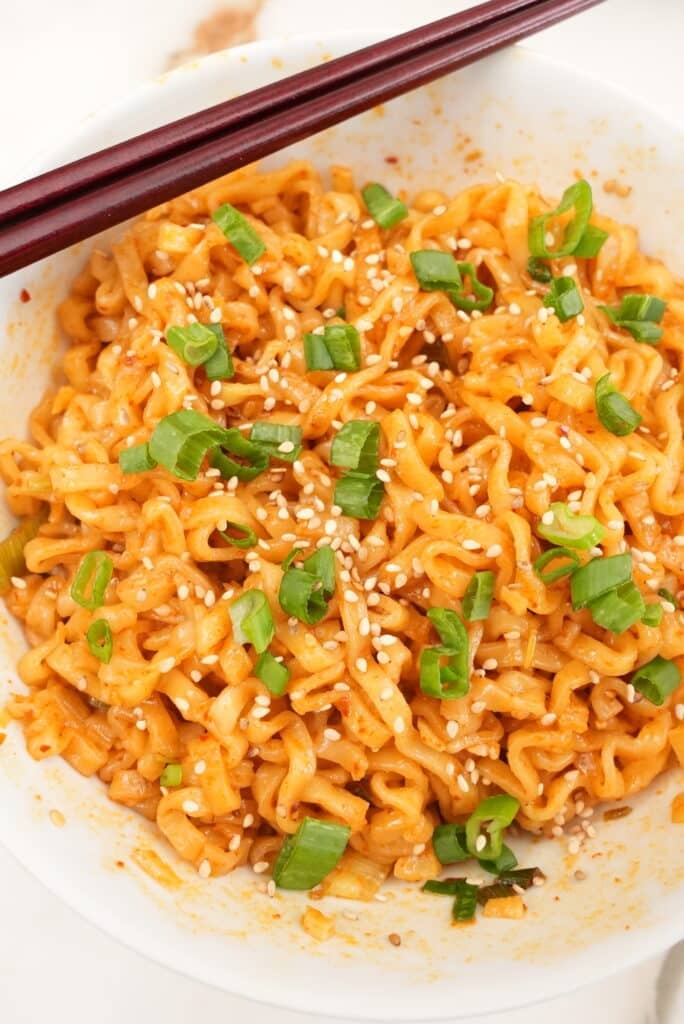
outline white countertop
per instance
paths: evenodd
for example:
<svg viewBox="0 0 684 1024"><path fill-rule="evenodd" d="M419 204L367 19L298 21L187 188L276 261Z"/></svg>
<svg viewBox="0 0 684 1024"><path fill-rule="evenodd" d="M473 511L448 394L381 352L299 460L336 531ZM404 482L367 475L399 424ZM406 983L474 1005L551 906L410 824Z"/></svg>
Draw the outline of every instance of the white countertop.
<svg viewBox="0 0 684 1024"><path fill-rule="evenodd" d="M4 144L0 159L0 187L15 182L33 154L47 149L83 117L166 68L170 55L188 46L195 24L219 7L258 8L254 29L259 38L376 25L389 34L469 5L461 0L343 0L245 0L115 0L24 0L20 4L3 0L0 39L0 88ZM4 1024L49 1020L74 1024L138 1024L145 1021L186 1024L190 1013L195 1020L239 1020L244 1013L255 1024L305 1024L310 1018L245 1002L175 975L120 946L70 911L33 879L0 846L0 877L4 878L3 925L0 929L0 1017ZM682 122L684 0L608 0L603 6L532 40L528 44L643 98ZM684 945L662 958L597 986L542 1006L477 1020L482 1024L606 1024L683 1024L684 1020Z"/></svg>

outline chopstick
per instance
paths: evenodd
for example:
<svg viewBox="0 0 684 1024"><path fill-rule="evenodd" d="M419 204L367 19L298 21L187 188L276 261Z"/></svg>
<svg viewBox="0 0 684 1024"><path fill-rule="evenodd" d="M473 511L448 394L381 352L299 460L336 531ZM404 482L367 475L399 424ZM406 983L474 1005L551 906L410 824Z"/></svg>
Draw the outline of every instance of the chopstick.
<svg viewBox="0 0 684 1024"><path fill-rule="evenodd" d="M488 3L295 76L121 144L0 193L0 277L204 183L470 63L516 41L593 6L603 0L494 0Z"/></svg>
<svg viewBox="0 0 684 1024"><path fill-rule="evenodd" d="M83 189L90 188L135 168L179 154L216 136L249 124L285 109L295 101L300 103L376 71L389 64L415 56L420 52L484 24L488 21L538 4L538 0L491 0L486 3L418 28L313 68L145 133L40 175L28 181L0 192L0 224L29 212L37 212Z"/></svg>

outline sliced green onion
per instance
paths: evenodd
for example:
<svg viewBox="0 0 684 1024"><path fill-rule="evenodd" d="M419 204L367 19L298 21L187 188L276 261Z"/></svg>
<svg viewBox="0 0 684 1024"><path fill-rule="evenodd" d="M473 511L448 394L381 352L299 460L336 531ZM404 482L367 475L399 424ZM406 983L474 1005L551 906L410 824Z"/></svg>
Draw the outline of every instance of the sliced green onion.
<svg viewBox="0 0 684 1024"><path fill-rule="evenodd" d="M480 572L475 572L469 583L463 596L463 616L468 623L476 623L487 617L494 595L495 574L486 569Z"/></svg>
<svg viewBox="0 0 684 1024"><path fill-rule="evenodd" d="M637 321L622 321L617 325L632 335L635 340L649 344L656 345L662 336L663 331L660 326L648 321L641 322Z"/></svg>
<svg viewBox="0 0 684 1024"><path fill-rule="evenodd" d="M353 420L344 424L334 437L331 448L330 461L332 465L349 468L363 473L374 474L378 467L380 435L380 423L375 420Z"/></svg>
<svg viewBox="0 0 684 1024"><path fill-rule="evenodd" d="M317 370L338 370L349 372L359 370L361 357L360 337L357 329L352 324L327 324L323 334L310 333L304 334L303 345L306 369L310 371Z"/></svg>
<svg viewBox="0 0 684 1024"><path fill-rule="evenodd" d="M334 593L335 585L334 556L330 547L323 547L305 560L302 568L288 568L282 577L278 596L280 605L287 613L310 625L314 625L324 617L328 609L327 603Z"/></svg>
<svg viewBox="0 0 684 1024"><path fill-rule="evenodd" d="M111 629L109 624L106 620L100 619L96 619L89 627L86 634L86 637L90 652L99 660L105 664L109 664L113 651L113 642Z"/></svg>
<svg viewBox="0 0 684 1024"><path fill-rule="evenodd" d="M468 634L457 613L450 609L434 607L427 610L427 616L437 631L443 644L452 649L468 648Z"/></svg>
<svg viewBox="0 0 684 1024"><path fill-rule="evenodd" d="M267 649L259 657L255 665L254 672L255 676L261 680L270 692L276 696L281 696L285 693L290 676L290 670L273 656Z"/></svg>
<svg viewBox="0 0 684 1024"><path fill-rule="evenodd" d="M658 297L645 294L629 294L622 297L620 307L598 306L614 324L626 330L638 341L654 344L662 337L662 328L657 326L661 321L667 307L666 302Z"/></svg>
<svg viewBox="0 0 684 1024"><path fill-rule="evenodd" d="M266 246L258 234L245 218L235 207L227 203L219 207L212 215L212 219L216 223L227 239L247 264L252 265L266 250Z"/></svg>
<svg viewBox="0 0 684 1024"><path fill-rule="evenodd" d="M609 316L615 323L624 320L633 321L650 321L659 324L667 308L667 303L661 298L645 294L628 294L623 296L619 307L605 307L609 312Z"/></svg>
<svg viewBox="0 0 684 1024"><path fill-rule="evenodd" d="M436 250L421 250L410 253L410 259L415 275L422 289L426 291L441 290L448 292L452 289L460 289L462 285L462 280L457 262L452 254Z"/></svg>
<svg viewBox="0 0 684 1024"><path fill-rule="evenodd" d="M595 399L597 414L600 421L607 430L616 436L625 436L633 432L642 423L642 417L634 409L626 398L614 388L610 380L610 374L605 374L595 382Z"/></svg>
<svg viewBox="0 0 684 1024"><path fill-rule="evenodd" d="M231 479L235 477L242 481L250 481L260 475L269 467L269 452L260 444L256 444L246 438L238 428L231 428L224 431L219 446L211 452L210 459L211 467L218 468L223 479ZM239 462L227 455L226 451L244 461Z"/></svg>
<svg viewBox="0 0 684 1024"><path fill-rule="evenodd" d="M533 564L533 570L545 585L549 585L575 572L580 562L579 556L576 552L564 547L554 547L549 549L536 559ZM558 567L545 572L546 566L560 559L564 562Z"/></svg>
<svg viewBox="0 0 684 1024"><path fill-rule="evenodd" d="M468 311L476 310L483 311L489 307L494 295L493 290L479 281L472 263L458 263L452 254L436 250L420 250L411 253L410 257L414 272L422 289L427 291L438 290L445 291L458 308ZM470 297L464 285L464 277L470 281L470 290L474 298Z"/></svg>
<svg viewBox="0 0 684 1024"><path fill-rule="evenodd" d="M377 518L384 494L384 484L374 475L350 471L337 481L334 492L334 503L341 508L344 515L365 520L373 520Z"/></svg>
<svg viewBox="0 0 684 1024"><path fill-rule="evenodd" d="M370 183L362 191L362 197L371 216L380 227L387 229L392 227L408 216L408 209L402 201L394 197L380 183Z"/></svg>
<svg viewBox="0 0 684 1024"><path fill-rule="evenodd" d="M160 777L160 785L166 788L174 788L178 786L182 783L183 770L181 764L175 763L169 763L164 768Z"/></svg>
<svg viewBox="0 0 684 1024"><path fill-rule="evenodd" d="M573 279L569 277L561 277L553 280L550 291L544 298L543 303L545 307L552 308L560 322L566 322L583 312L584 306L581 295Z"/></svg>
<svg viewBox="0 0 684 1024"><path fill-rule="evenodd" d="M245 525L230 521L226 521L227 527L232 530L238 532L238 537L223 530L218 531L221 537L229 544L240 549L247 549L253 547L257 542L257 537L255 532Z"/></svg>
<svg viewBox="0 0 684 1024"><path fill-rule="evenodd" d="M537 526L537 531L540 536L554 544L559 546L581 550L587 550L599 543L605 535L605 529L595 517L590 515L577 515L571 512L567 504L560 502L550 504L548 511L553 517L552 523L544 523L544 516Z"/></svg>
<svg viewBox="0 0 684 1024"><path fill-rule="evenodd" d="M662 706L669 695L680 685L680 671L675 662L666 659L658 655L649 662L639 668L631 677L630 682L634 688L656 706Z"/></svg>
<svg viewBox="0 0 684 1024"><path fill-rule="evenodd" d="M178 354L183 361L194 367L202 365L214 355L218 346L218 340L215 332L208 327L198 322L182 326L173 326L168 329L166 335L166 341L170 348Z"/></svg>
<svg viewBox="0 0 684 1024"><path fill-rule="evenodd" d="M565 191L557 208L548 213L533 218L530 222L528 232L528 243L531 256L538 259L547 259L572 255L576 251L588 227L593 207L592 189L585 179L576 182ZM574 216L565 228L562 244L555 250L549 249L546 242L547 226L550 219L567 213L574 208ZM590 239L596 236L592 234Z"/></svg>
<svg viewBox="0 0 684 1024"><path fill-rule="evenodd" d="M503 842L500 855L494 860L480 859L480 865L486 870L493 874L500 875L505 872L509 872L516 868L518 863L515 853Z"/></svg>
<svg viewBox="0 0 684 1024"><path fill-rule="evenodd" d="M463 878L450 878L441 880L435 879L426 881L422 887L422 891L440 895L456 896L460 892L465 879ZM470 855L466 856L470 859Z"/></svg>
<svg viewBox="0 0 684 1024"><path fill-rule="evenodd" d="M273 868L273 879L279 888L293 890L309 890L316 886L335 868L346 848L351 831L348 826L324 821L310 817L304 817L294 836L288 836L285 840Z"/></svg>
<svg viewBox="0 0 684 1024"><path fill-rule="evenodd" d="M658 627L662 622L664 611L662 604L658 603L646 603L644 611L641 620L643 624L649 627Z"/></svg>
<svg viewBox="0 0 684 1024"><path fill-rule="evenodd" d="M510 898L516 894L511 883L504 882L499 879L495 882L487 886L478 887L477 894L477 901L479 905L484 906L491 899Z"/></svg>
<svg viewBox="0 0 684 1024"><path fill-rule="evenodd" d="M472 856L489 861L496 861L501 854L503 847L503 830L511 824L520 807L519 801L507 794L502 794L485 798L471 815L466 823L466 845ZM483 837L487 840L483 845L479 840Z"/></svg>
<svg viewBox="0 0 684 1024"><path fill-rule="evenodd" d="M646 608L642 595L634 583L630 580L610 590L589 603L589 609L595 623L601 627L609 630L617 635L621 634L641 619L644 614Z"/></svg>
<svg viewBox="0 0 684 1024"><path fill-rule="evenodd" d="M42 523L46 520L43 515L23 519L0 543L0 595L10 589L12 577L21 577L26 571L24 552L26 544L36 536Z"/></svg>
<svg viewBox="0 0 684 1024"><path fill-rule="evenodd" d="M481 571L475 573L469 582L462 600L462 608L463 616L466 621L480 621L487 618L490 610L494 591L495 577L492 571Z"/></svg>
<svg viewBox="0 0 684 1024"><path fill-rule="evenodd" d="M293 547L283 560L281 564L281 568L285 571L289 568L300 553L301 549L297 547Z"/></svg>
<svg viewBox="0 0 684 1024"><path fill-rule="evenodd" d="M552 273L547 264L538 259L531 257L528 261L527 268L527 272L532 279L540 283L549 283L552 279Z"/></svg>
<svg viewBox="0 0 684 1024"><path fill-rule="evenodd" d="M466 695L469 689L469 681L467 673L467 659L460 652L456 653L444 645L436 645L422 650L419 662L420 674L419 678L421 690L428 696L447 700L458 699Z"/></svg>
<svg viewBox="0 0 684 1024"><path fill-rule="evenodd" d="M218 324L208 324L207 327L216 335L217 345L215 352L204 364L204 371L208 381L231 379L236 375L231 353L226 341L222 326Z"/></svg>
<svg viewBox="0 0 684 1024"><path fill-rule="evenodd" d="M443 864L450 864L470 859L471 855L466 848L465 825L450 823L437 826L434 830L432 838L433 849L436 857Z"/></svg>
<svg viewBox="0 0 684 1024"><path fill-rule="evenodd" d="M234 640L239 644L251 643L259 654L266 650L275 633L275 626L273 618L266 596L262 591L255 589L248 589L228 607L232 623Z"/></svg>
<svg viewBox="0 0 684 1024"><path fill-rule="evenodd" d="M473 920L476 912L478 887L467 882L463 881L460 886L455 899L452 910L452 917L454 921L463 922Z"/></svg>
<svg viewBox="0 0 684 1024"><path fill-rule="evenodd" d="M573 255L578 258L595 258L598 254L609 235L607 232L589 223L580 241L574 251Z"/></svg>
<svg viewBox="0 0 684 1024"><path fill-rule="evenodd" d="M544 875L537 866L530 868L521 868L513 870L505 870L500 873L499 877L499 881L513 885L517 885L524 889L528 889L533 885L536 878L544 879Z"/></svg>
<svg viewBox="0 0 684 1024"><path fill-rule="evenodd" d="M122 449L119 453L118 459L120 468L123 473L130 474L146 472L155 468L157 464L155 460L150 456L149 448L149 444L145 442L128 448Z"/></svg>
<svg viewBox="0 0 684 1024"><path fill-rule="evenodd" d="M298 459L302 451L302 430L300 426L260 421L253 424L250 434L250 442L262 448L273 458L284 461L293 462Z"/></svg>
<svg viewBox="0 0 684 1024"><path fill-rule="evenodd" d="M105 593L113 572L113 564L111 558L104 552L99 550L87 553L84 557L74 578L70 592L72 599L83 608L92 611L104 605Z"/></svg>
<svg viewBox="0 0 684 1024"><path fill-rule="evenodd" d="M311 625L317 624L327 613L328 606L323 594L322 585L320 578L301 569L289 568L282 578L278 595L279 602L283 610L289 615L294 616L301 621Z"/></svg>
<svg viewBox="0 0 684 1024"><path fill-rule="evenodd" d="M303 570L317 577L321 582L323 596L329 601L335 590L335 557L332 550L329 546L323 546L303 561Z"/></svg>
<svg viewBox="0 0 684 1024"><path fill-rule="evenodd" d="M470 298L464 283L459 288L449 288L449 296L456 307L466 311L471 311L475 310L483 312L491 305L494 295L493 289L479 281L472 263L466 262L460 262L457 266L462 282L466 279L470 281L470 290L475 298Z"/></svg>
<svg viewBox="0 0 684 1024"><path fill-rule="evenodd" d="M419 679L421 690L428 696L449 700L463 697L469 691L469 656L468 635L463 624L454 611L442 608L430 608L426 614L435 627L442 641L440 645L424 648L421 652L419 663L420 674Z"/></svg>
<svg viewBox="0 0 684 1024"><path fill-rule="evenodd" d="M149 443L149 455L151 459L165 468L181 479L191 481L196 479L201 465L208 451L223 442L228 433L210 418L194 410L182 409L162 418L153 430Z"/></svg>
<svg viewBox="0 0 684 1024"><path fill-rule="evenodd" d="M624 554L594 558L574 572L570 580L572 606L575 611L587 606L608 592L631 580L632 570L632 557L630 552Z"/></svg>
<svg viewBox="0 0 684 1024"><path fill-rule="evenodd" d="M675 609L678 607L679 603L676 597L670 591L665 588L660 588L657 595L672 605Z"/></svg>

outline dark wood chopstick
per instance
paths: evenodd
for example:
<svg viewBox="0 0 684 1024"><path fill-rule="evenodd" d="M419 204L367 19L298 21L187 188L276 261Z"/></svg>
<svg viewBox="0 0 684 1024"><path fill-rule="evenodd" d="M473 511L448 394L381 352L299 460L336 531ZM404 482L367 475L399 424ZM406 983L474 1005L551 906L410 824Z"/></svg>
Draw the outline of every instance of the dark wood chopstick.
<svg viewBox="0 0 684 1024"><path fill-rule="evenodd" d="M301 103L397 62L417 56L421 52L498 18L538 5L539 0L489 0L484 3L291 76L200 112L180 119L62 166L0 192L0 225L27 213L45 209L69 196L110 180L137 167L142 168L207 142L212 138L247 126L288 107L294 102Z"/></svg>
<svg viewBox="0 0 684 1024"><path fill-rule="evenodd" d="M454 41L447 36L407 59L382 64L379 69L298 102L229 133L215 137L148 166L136 167L50 207L44 214L31 214L0 227L0 275L4 275L206 182L304 138L472 62L537 31L591 7L603 0L542 0L462 33Z"/></svg>

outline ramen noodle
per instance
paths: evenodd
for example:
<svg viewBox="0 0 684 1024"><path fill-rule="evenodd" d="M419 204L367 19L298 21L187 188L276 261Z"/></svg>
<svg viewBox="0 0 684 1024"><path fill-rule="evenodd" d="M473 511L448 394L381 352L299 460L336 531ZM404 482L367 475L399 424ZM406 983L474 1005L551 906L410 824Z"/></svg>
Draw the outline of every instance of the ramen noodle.
<svg viewBox="0 0 684 1024"><path fill-rule="evenodd" d="M13 578L6 599L29 639L18 669L26 690L11 702L32 758L60 756L84 776L98 775L112 799L152 821L173 849L205 877L246 865L270 873L282 844L308 817L348 827L348 845L323 888L338 895L369 898L389 874L412 882L433 879L442 869L431 839L439 823L463 823L492 794L514 797L518 827L567 842L575 853L591 834L594 805L636 795L682 755L684 619L678 603L684 560L684 502L680 364L684 347L684 287L661 263L641 253L635 229L580 211L584 195L557 213L533 188L509 180L477 185L451 197L436 189L419 193L407 210L381 189L375 199L400 218L385 229L370 215L350 169L334 167L327 183L309 163L296 161L271 171L244 169L148 212L106 250L96 249L58 310L68 342L61 381L30 415L30 439L0 442L0 467L10 508L36 535L24 544L25 570ZM167 417L189 410L210 421L195 478L169 470L152 440ZM234 372L214 380L169 331L197 324L219 326ZM283 599L283 578L309 580L309 621ZM628 557L608 594L580 575L584 564L623 566ZM255 645L234 607L245 593L265 635ZM229 431L248 444L227 449L238 476L212 455ZM665 314L646 306L618 313L625 295L663 299ZM529 261L533 225L539 249L568 254ZM341 505L339 480L361 490ZM233 233L213 214L222 208L233 216ZM245 236L264 251L243 258ZM88 595L104 565L100 600ZM148 464L123 465L129 448ZM438 266L415 255L450 254ZM257 457L257 435L272 439Z"/></svg>

